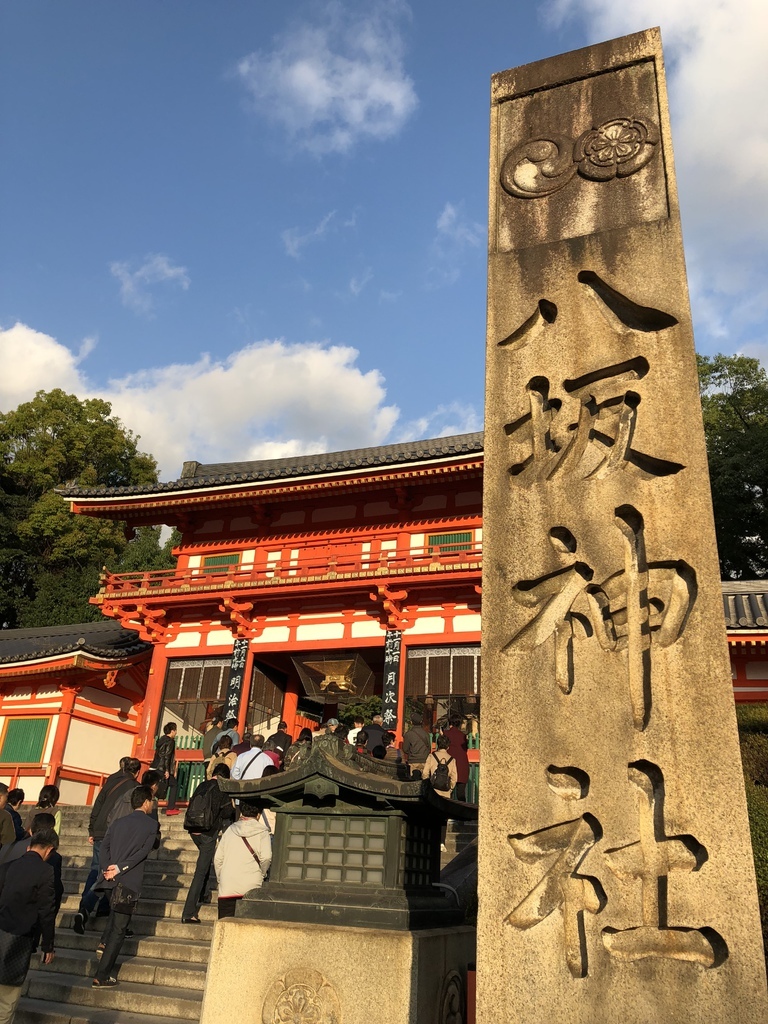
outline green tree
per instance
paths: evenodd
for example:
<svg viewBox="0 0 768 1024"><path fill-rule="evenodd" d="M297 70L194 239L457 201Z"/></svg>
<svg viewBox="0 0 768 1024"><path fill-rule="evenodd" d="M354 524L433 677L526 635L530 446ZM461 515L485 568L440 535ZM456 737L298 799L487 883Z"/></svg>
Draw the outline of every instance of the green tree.
<svg viewBox="0 0 768 1024"><path fill-rule="evenodd" d="M98 588L98 574L105 563L120 569L124 558L133 568L136 544L149 563L141 568L154 568L166 563L170 554L160 549L158 529L146 528L130 543L121 523L70 514L68 503L54 489L65 484L121 486L157 482L157 466L153 457L138 450L138 438L111 414L110 403L97 399L81 400L58 389L50 392L38 392L34 399L9 412L0 414L0 623L4 626L41 626L99 619L99 611L87 602Z"/></svg>
<svg viewBox="0 0 768 1024"><path fill-rule="evenodd" d="M722 577L734 579L762 577L768 574L768 377L758 360L744 356L727 356L720 354L712 357L698 356L698 368Z"/></svg>

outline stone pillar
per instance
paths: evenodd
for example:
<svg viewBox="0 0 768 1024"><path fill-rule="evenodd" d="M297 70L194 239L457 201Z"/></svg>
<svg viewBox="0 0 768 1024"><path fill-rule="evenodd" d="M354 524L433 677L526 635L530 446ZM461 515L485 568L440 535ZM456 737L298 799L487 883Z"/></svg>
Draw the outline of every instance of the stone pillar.
<svg viewBox="0 0 768 1024"><path fill-rule="evenodd" d="M488 320L484 490L483 673L483 794L480 811L477 1021L558 1024L748 1024L768 1020L764 962L728 659L659 32L652 30L498 74L492 82Z"/></svg>

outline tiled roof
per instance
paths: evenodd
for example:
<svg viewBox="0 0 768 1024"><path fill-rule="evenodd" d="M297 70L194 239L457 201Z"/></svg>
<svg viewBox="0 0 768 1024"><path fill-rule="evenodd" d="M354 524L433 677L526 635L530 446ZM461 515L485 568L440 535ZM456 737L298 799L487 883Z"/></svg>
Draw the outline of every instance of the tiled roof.
<svg viewBox="0 0 768 1024"><path fill-rule="evenodd" d="M56 489L64 496L73 498L123 496L162 493L226 485L276 481L292 478L343 472L352 472L464 455L479 454L483 452L483 431L459 435L330 453L323 453L286 458L230 463L201 464L196 462L185 462L180 479L164 483L137 486L81 488L73 485Z"/></svg>
<svg viewBox="0 0 768 1024"><path fill-rule="evenodd" d="M768 579L764 580L722 581L724 611L727 628L738 630L751 629L765 631L768 627Z"/></svg>
<svg viewBox="0 0 768 1024"><path fill-rule="evenodd" d="M116 622L104 620L96 622L33 628L0 630L0 665L84 652L103 659L118 660L150 650L152 645L141 640L136 632L124 628Z"/></svg>

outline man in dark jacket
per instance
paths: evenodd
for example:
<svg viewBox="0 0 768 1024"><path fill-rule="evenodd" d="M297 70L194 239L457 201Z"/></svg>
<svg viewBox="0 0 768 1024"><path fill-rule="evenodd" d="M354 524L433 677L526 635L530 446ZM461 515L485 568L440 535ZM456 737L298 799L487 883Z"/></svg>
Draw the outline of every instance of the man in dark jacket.
<svg viewBox="0 0 768 1024"><path fill-rule="evenodd" d="M47 861L58 846L58 836L53 829L43 829L32 836L29 848L23 856L0 866L0 1019L9 1021L13 1019L33 953L42 938L43 963L50 963L54 958L54 945L56 912L53 870Z"/></svg>
<svg viewBox="0 0 768 1024"><path fill-rule="evenodd" d="M370 754L376 747L383 745L383 736L386 731L383 725L383 720L381 715L374 715L371 724L364 728L368 736L367 746L367 750Z"/></svg>
<svg viewBox="0 0 768 1024"><path fill-rule="evenodd" d="M200 924L199 912L202 904L210 901L209 879L218 836L234 819L235 813L231 799L219 789L218 778L230 778L229 767L225 764L217 764L213 770L212 777L199 785L191 797L185 822L185 827L189 833L199 852L194 874L182 913L182 923ZM214 823L207 829L198 827L192 816L197 807L205 805L209 801Z"/></svg>
<svg viewBox="0 0 768 1024"><path fill-rule="evenodd" d="M159 825L151 815L154 805L151 787L138 785L133 792L132 799L133 813L116 821L108 829L100 850L101 875L96 884L99 888L112 889L109 919L99 948L103 950L92 984L94 988L111 987L118 983L112 972L124 940L133 911L137 905L143 883L144 867L149 853L159 845Z"/></svg>
<svg viewBox="0 0 768 1024"><path fill-rule="evenodd" d="M430 734L423 727L423 716L415 713L412 717L412 728L404 734L402 746L402 753L412 772L416 770L422 772L426 761L432 749Z"/></svg>
<svg viewBox="0 0 768 1024"><path fill-rule="evenodd" d="M177 791L177 781L175 775L175 740L177 728L175 723L171 722L164 726L163 733L156 745L153 762L150 767L163 773L165 782L161 786L160 798L167 797L165 812L168 815L175 815L179 813L175 806Z"/></svg>
<svg viewBox="0 0 768 1024"><path fill-rule="evenodd" d="M278 724L278 730L267 739L274 740L282 763L288 750L293 742L292 738L287 731L287 721L281 720Z"/></svg>
<svg viewBox="0 0 768 1024"><path fill-rule="evenodd" d="M32 835L45 830L55 830L55 816L47 812L41 812L34 816L31 825L31 834L25 838L0 851L0 864L9 863L18 859L26 853L32 844ZM54 850L46 860L53 870L54 878L55 908L58 913L63 897L64 890L62 878L62 870L63 862L58 850ZM0 1014L0 1024L3 1020Z"/></svg>
<svg viewBox="0 0 768 1024"><path fill-rule="evenodd" d="M102 892L95 891L92 887L99 873L101 844L107 831L109 814L115 805L126 793L130 793L136 786L136 778L141 767L140 760L130 757L121 758L119 771L108 777L94 801L89 820L89 840L93 848L91 865L77 912L74 917L72 927L77 934L84 934L86 920L101 901L100 911L108 914L108 899Z"/></svg>

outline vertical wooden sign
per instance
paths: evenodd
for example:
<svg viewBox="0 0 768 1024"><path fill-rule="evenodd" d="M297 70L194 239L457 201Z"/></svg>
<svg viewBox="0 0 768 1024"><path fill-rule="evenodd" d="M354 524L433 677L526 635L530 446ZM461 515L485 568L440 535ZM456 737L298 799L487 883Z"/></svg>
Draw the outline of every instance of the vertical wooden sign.
<svg viewBox="0 0 768 1024"><path fill-rule="evenodd" d="M388 629L385 634L382 703L382 716L384 727L393 732L397 729L398 721L398 698L402 635L402 631Z"/></svg>
<svg viewBox="0 0 768 1024"><path fill-rule="evenodd" d="M484 495L482 778L479 849L478 1023L611 1024L757 1024L768 1019L764 963L727 651L659 32L655 29L502 73L492 83L489 270Z"/></svg>
<svg viewBox="0 0 768 1024"><path fill-rule="evenodd" d="M225 722L230 718L238 719L246 662L249 645L249 639L238 638L234 640L233 648L229 670L228 683L223 714Z"/></svg>

